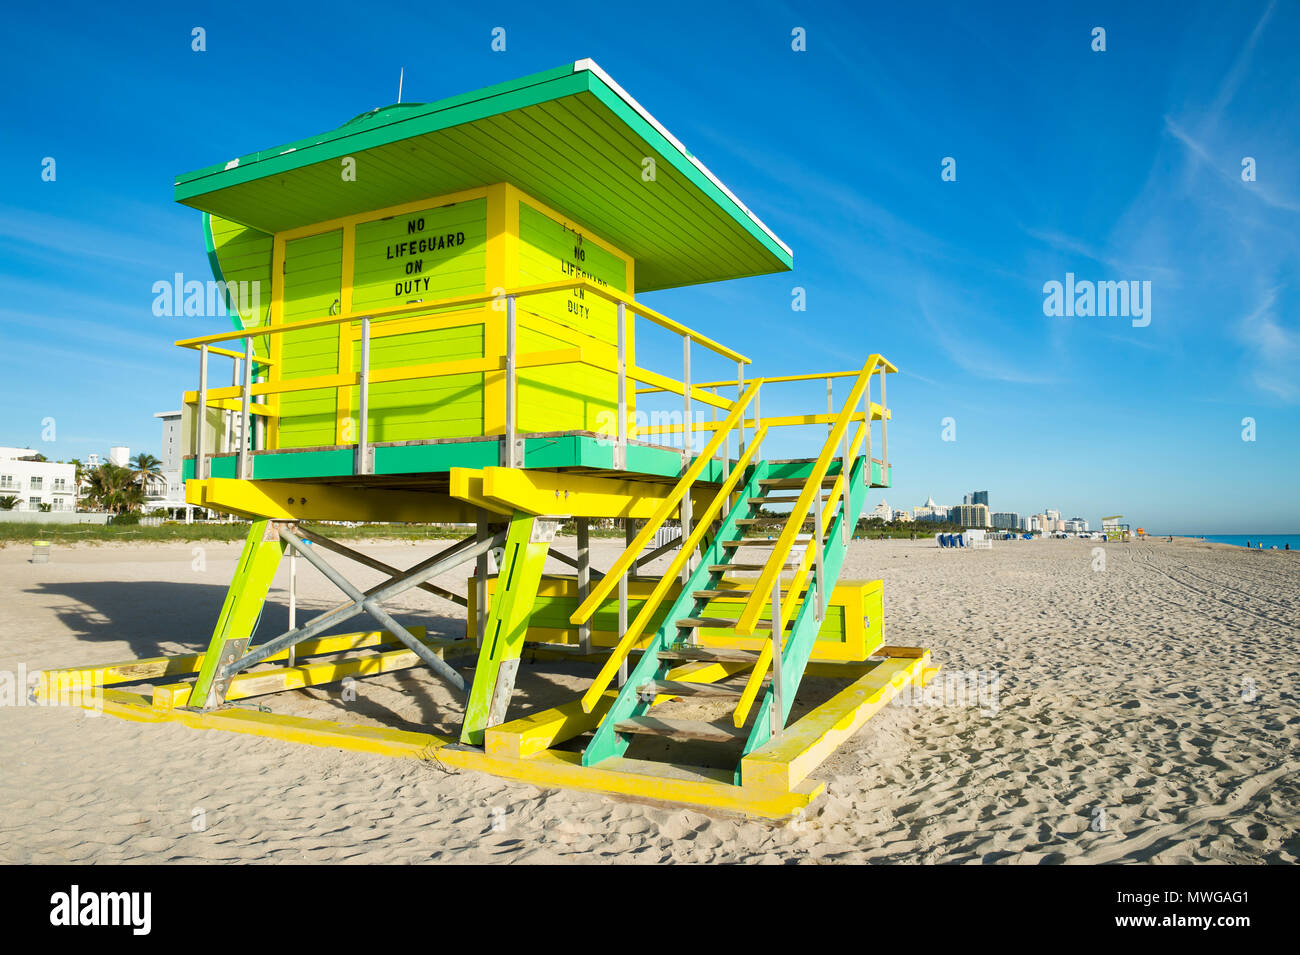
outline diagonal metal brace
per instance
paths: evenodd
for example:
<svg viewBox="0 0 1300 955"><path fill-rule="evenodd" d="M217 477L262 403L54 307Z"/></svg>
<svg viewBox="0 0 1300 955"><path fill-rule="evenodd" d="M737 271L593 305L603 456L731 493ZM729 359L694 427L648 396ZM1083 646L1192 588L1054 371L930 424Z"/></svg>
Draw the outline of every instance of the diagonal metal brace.
<svg viewBox="0 0 1300 955"><path fill-rule="evenodd" d="M463 695L466 691L465 681L457 672L383 610L376 597L364 594L353 585L298 536L287 530L280 530L280 537L306 559L386 629L393 634L428 665L446 682ZM418 582L412 582L411 587L417 586Z"/></svg>
<svg viewBox="0 0 1300 955"><path fill-rule="evenodd" d="M289 631L249 652L236 661L223 667L219 673L224 679L250 667L283 650L364 612L370 613L392 630L397 637L449 682L463 688L464 680L423 644L398 625L383 610L379 603L479 555L504 542L504 533L478 542L472 537L461 541L382 584L362 593L343 580L337 572L294 535L283 532L285 540L353 599L349 602L334 608L318 616L305 626ZM447 677L448 670L455 679Z"/></svg>
<svg viewBox="0 0 1300 955"><path fill-rule="evenodd" d="M402 571L378 560L305 528L299 527L298 532L301 537L326 549L393 577L401 576ZM426 582L418 585L419 588L463 607L467 606L467 598L439 586Z"/></svg>

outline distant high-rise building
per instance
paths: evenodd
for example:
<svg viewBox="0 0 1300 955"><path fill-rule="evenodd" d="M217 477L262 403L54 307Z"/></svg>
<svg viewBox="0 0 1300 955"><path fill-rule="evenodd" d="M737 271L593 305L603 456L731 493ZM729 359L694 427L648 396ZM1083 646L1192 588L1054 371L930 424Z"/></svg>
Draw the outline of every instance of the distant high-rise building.
<svg viewBox="0 0 1300 955"><path fill-rule="evenodd" d="M992 527L996 529L1003 529L1014 530L1019 528L1021 523L1021 517L1015 512L992 512L991 517Z"/></svg>
<svg viewBox="0 0 1300 955"><path fill-rule="evenodd" d="M989 510L986 504L963 504L950 509L950 519L966 528L988 528L990 524Z"/></svg>
<svg viewBox="0 0 1300 955"><path fill-rule="evenodd" d="M975 491L971 493L969 503L979 505L981 504L987 507L989 503L989 492L985 490L983 491Z"/></svg>

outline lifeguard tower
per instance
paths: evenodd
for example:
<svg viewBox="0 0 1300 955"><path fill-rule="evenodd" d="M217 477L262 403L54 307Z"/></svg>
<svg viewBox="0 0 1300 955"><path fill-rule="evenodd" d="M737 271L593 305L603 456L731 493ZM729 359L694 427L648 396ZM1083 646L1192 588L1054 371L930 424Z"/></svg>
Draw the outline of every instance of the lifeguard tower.
<svg viewBox="0 0 1300 955"><path fill-rule="evenodd" d="M791 270L793 253L740 200L591 60L429 104L401 103L358 116L333 131L179 176L175 199L201 212L213 274L227 286L235 330L177 342L197 356L196 389L183 397L187 501L253 522L207 652L46 673L44 694L76 684L102 686L108 713L421 758L518 779L773 816L795 813L821 790L808 774L904 685L932 675L927 650L885 645L881 581L840 580L849 540L870 490L890 485L886 377L896 369L877 353L847 372L754 376L746 355L638 303L637 293ZM274 712L276 692L424 665L463 699L459 734L441 735L306 719ZM330 537L330 522L446 522L466 525L463 538L407 568L394 568ZM278 635L256 630L272 579L288 548L316 567L343 595L338 606ZM512 698L525 645L531 661L578 661L590 667L587 689L565 705L524 713ZM384 605L414 587L466 607L466 632L436 635L401 625ZM625 547L609 567L591 566L590 521L619 522ZM826 380L826 407L773 415L785 387ZM676 338L681 361L653 369L637 348L647 331ZM843 681L838 690L793 721L792 710L806 675ZM808 457L774 461L764 451L781 428L810 433ZM385 583L364 590L321 556L322 549L389 575ZM646 424L638 403L671 400L681 409L675 423ZM670 758L678 742L715 744L703 765ZM469 581L464 595L429 581L460 566ZM577 546L568 554L553 539L559 521L575 521ZM667 760L635 751L646 735L669 741ZM735 371L703 382L691 371L706 359ZM338 635L339 624L365 615L381 630ZM714 707L712 720L673 715L704 701ZM215 361L231 362L231 385L213 384ZM663 557L668 567L651 576L637 569ZM742 328L741 316L719 316L718 328ZM229 706L256 696L268 711ZM549 556L573 573L543 573Z"/></svg>

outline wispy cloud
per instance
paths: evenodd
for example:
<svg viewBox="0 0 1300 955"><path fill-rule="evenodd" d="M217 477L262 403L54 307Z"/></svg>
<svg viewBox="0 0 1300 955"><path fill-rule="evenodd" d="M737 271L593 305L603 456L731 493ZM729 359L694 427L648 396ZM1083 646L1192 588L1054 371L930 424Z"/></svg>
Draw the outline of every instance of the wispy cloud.
<svg viewBox="0 0 1300 955"><path fill-rule="evenodd" d="M1279 320L1276 309L1281 288L1275 287L1266 290L1257 306L1237 322L1236 331L1240 340L1249 348L1251 374L1256 385L1288 403L1300 398L1300 377L1297 372L1300 367L1300 331L1287 327Z"/></svg>

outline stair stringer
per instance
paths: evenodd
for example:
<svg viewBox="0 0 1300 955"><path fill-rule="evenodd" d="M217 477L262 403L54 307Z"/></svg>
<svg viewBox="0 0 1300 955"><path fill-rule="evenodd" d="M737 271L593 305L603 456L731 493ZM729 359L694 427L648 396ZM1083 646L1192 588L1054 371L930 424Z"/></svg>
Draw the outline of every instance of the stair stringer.
<svg viewBox="0 0 1300 955"><path fill-rule="evenodd" d="M810 574L804 599L797 613L781 659L784 686L782 724L786 724L813 649L819 627L814 611L815 603L814 592L817 584L814 572ZM840 514L832 521L827 533L828 543L824 545L823 564L825 574L824 595L829 598L839 578L847 551L841 529L847 515L855 527L869 491L864 482L863 468L870 465L865 457L859 457L850 473L848 496L848 515L841 509ZM771 708L773 704L773 694L770 685L756 713L751 731L743 749L742 758L771 739ZM735 782L741 784L741 764L737 764Z"/></svg>

